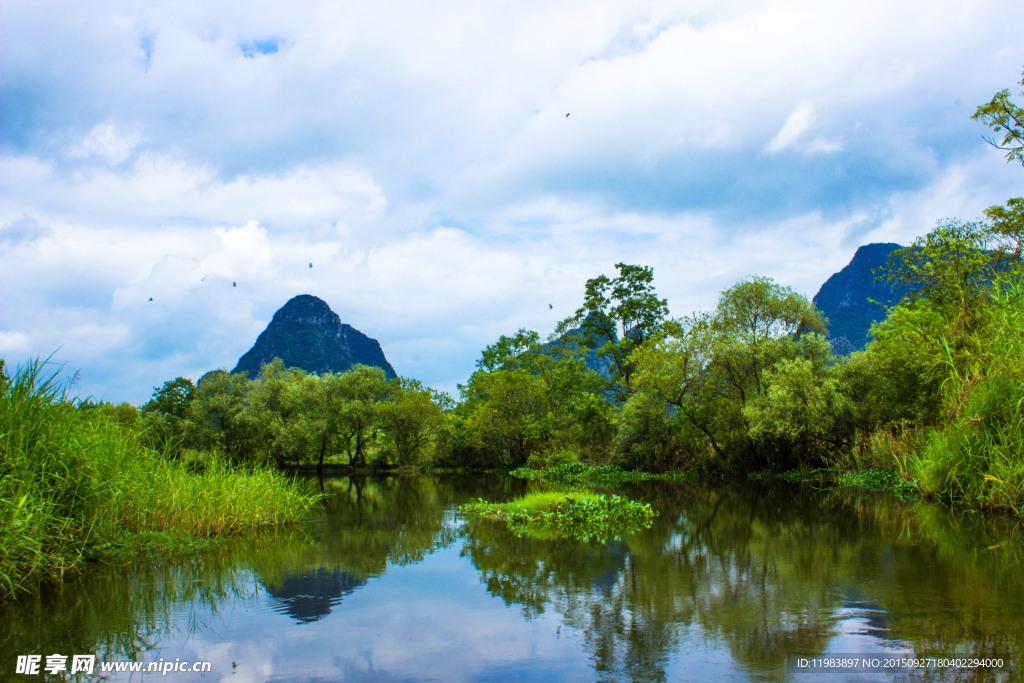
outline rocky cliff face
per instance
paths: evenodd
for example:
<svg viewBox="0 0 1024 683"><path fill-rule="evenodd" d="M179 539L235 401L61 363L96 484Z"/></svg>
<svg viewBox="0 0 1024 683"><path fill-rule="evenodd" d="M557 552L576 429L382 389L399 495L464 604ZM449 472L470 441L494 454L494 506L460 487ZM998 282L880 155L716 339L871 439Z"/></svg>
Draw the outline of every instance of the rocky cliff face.
<svg viewBox="0 0 1024 683"><path fill-rule="evenodd" d="M868 332L872 323L886 318L886 308L898 302L904 292L891 287L886 281L876 281L876 277L884 272L889 255L902 246L894 243L874 243L860 247L849 264L826 281L812 300L829 320L829 334L837 353L847 353L864 348L868 341Z"/></svg>
<svg viewBox="0 0 1024 683"><path fill-rule="evenodd" d="M276 312L267 328L259 336L254 346L240 358L232 373L247 371L250 378L256 378L263 364L271 362L275 358L281 358L285 365L317 374L344 372L356 364L381 367L390 379L398 376L386 359L379 343L351 326L343 323L324 301L312 295L299 295L290 300Z"/></svg>

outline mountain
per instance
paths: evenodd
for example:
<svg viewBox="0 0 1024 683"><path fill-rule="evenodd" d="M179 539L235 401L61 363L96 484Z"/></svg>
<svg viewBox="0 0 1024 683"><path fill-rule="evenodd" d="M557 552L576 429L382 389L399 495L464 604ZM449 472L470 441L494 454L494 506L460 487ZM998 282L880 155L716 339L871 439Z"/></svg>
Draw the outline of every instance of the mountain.
<svg viewBox="0 0 1024 683"><path fill-rule="evenodd" d="M889 255L903 246L893 243L874 243L859 247L849 264L826 281L812 300L829 320L829 335L837 353L846 354L864 348L869 340L868 333L872 323L883 320L887 313L886 309L899 301L904 292L875 277L884 273Z"/></svg>
<svg viewBox="0 0 1024 683"><path fill-rule="evenodd" d="M240 358L232 373L247 371L251 379L257 376L262 365L280 357L286 366L298 368L310 373L320 374L344 372L356 364L380 367L390 379L397 376L393 368L386 359L379 343L348 324L344 324L323 300L311 295L299 295L290 300L276 312L268 326L259 336L254 346Z"/></svg>

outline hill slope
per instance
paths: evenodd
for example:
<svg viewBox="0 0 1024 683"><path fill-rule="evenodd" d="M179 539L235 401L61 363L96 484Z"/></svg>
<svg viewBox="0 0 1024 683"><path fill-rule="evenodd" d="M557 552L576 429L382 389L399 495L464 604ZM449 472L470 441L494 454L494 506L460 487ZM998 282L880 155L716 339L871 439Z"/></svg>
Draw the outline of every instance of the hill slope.
<svg viewBox="0 0 1024 683"><path fill-rule="evenodd" d="M381 367L390 379L398 376L383 354L380 343L347 324L341 323L340 319L323 300L311 295L299 295L290 300L276 312L268 326L259 336L254 346L240 358L232 373L247 371L252 379L257 376L263 363L270 363L275 358L281 358L285 365L317 374L344 372L356 364Z"/></svg>
<svg viewBox="0 0 1024 683"><path fill-rule="evenodd" d="M847 353L864 348L869 340L868 333L873 322L883 320L886 316L886 308L898 302L903 292L895 289L883 280L876 280L877 275L873 271L877 269L880 276L884 271L889 255L903 246L893 243L874 243L859 247L849 264L826 281L812 300L829 320L829 334L837 353Z"/></svg>

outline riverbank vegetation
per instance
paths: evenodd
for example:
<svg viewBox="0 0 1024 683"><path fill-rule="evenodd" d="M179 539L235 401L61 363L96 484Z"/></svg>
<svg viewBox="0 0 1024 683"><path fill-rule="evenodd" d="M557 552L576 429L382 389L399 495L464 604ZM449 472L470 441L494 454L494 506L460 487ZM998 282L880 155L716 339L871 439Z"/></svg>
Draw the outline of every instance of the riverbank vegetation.
<svg viewBox="0 0 1024 683"><path fill-rule="evenodd" d="M408 379L387 380L380 369L357 366L348 372L318 376L271 362L255 378L218 371L204 376L196 387L182 377L164 385L140 411L131 406L85 406L134 431L144 443L187 465L197 452L218 451L233 465L361 471L411 468L509 471L574 485L599 485L656 475L693 480L795 472L840 484L889 482L902 496L915 492L970 508L1021 512L1024 501L1024 200L1012 199L977 221L945 220L911 246L893 253L885 274L893 288L907 294L874 329L867 348L844 357L833 350L826 319L806 297L766 277L751 277L723 291L714 309L670 319L666 301L655 294L652 268L619 263L616 277L599 276L586 282L583 305L544 341L535 331L521 330L485 348L457 401Z"/></svg>
<svg viewBox="0 0 1024 683"><path fill-rule="evenodd" d="M45 363L33 362L9 376L0 360L0 548L0 594L20 593L43 581L57 581L80 568L84 561L129 556L137 550L172 550L195 546L192 540L234 534L297 519L311 507L317 497L303 494L281 474L263 467L237 468L213 452L188 464L145 446L140 435L98 410L85 410L67 399L66 392L44 373Z"/></svg>

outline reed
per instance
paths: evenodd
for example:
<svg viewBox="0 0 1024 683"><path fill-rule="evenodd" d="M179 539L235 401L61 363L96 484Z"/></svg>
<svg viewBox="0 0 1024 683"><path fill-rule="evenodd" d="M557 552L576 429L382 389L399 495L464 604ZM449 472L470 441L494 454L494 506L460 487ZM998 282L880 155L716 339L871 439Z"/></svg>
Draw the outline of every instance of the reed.
<svg viewBox="0 0 1024 683"><path fill-rule="evenodd" d="M923 491L972 507L996 509L1011 509L1020 514L1024 511L1024 282L1018 277L997 282L992 291L992 316L990 324L973 342L977 352L965 366L959 367L948 358L949 374L942 388L947 421L945 428L931 430L927 445L912 464Z"/></svg>
<svg viewBox="0 0 1024 683"><path fill-rule="evenodd" d="M45 375L47 363L36 360L8 377L0 360L0 549L0 593L22 593L45 581L58 581L87 559L103 557L142 543L151 546L154 532L176 536L216 537L298 519L316 502L317 496L304 494L281 474L261 468L234 469L215 454L209 454L198 472L141 444L133 431L113 423L100 412L80 410L55 380L57 372Z"/></svg>

